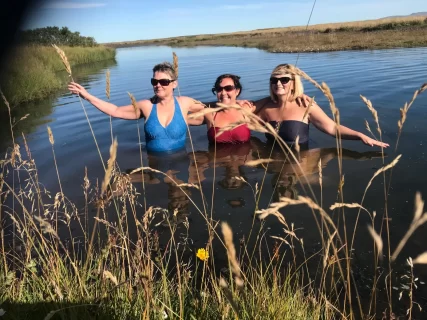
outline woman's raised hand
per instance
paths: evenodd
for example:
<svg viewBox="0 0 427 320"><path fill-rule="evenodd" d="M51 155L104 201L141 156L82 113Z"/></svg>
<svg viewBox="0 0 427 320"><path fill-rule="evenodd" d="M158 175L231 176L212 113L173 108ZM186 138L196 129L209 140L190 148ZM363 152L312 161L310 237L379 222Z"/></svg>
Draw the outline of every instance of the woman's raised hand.
<svg viewBox="0 0 427 320"><path fill-rule="evenodd" d="M70 82L68 86L69 91L74 94L77 94L84 99L88 99L86 98L90 95L89 94L84 87L79 84L74 82Z"/></svg>

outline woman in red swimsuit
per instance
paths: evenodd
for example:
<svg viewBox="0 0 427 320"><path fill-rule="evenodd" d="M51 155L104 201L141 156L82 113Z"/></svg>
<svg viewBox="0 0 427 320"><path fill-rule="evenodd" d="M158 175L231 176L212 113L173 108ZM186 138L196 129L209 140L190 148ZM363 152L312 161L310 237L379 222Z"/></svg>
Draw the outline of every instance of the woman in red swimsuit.
<svg viewBox="0 0 427 320"><path fill-rule="evenodd" d="M203 123L206 123L208 131L207 132L208 139L210 143L243 143L249 141L251 135L250 130L246 124L240 124L229 130L225 131L218 136L217 135L221 129L234 123L244 121L245 119L243 114L240 110L229 108L217 112L209 113L204 115ZM245 101L236 102L237 97L242 93L242 86L238 76L230 74L223 74L217 78L212 91L217 97L218 102L228 105L240 104Z"/></svg>

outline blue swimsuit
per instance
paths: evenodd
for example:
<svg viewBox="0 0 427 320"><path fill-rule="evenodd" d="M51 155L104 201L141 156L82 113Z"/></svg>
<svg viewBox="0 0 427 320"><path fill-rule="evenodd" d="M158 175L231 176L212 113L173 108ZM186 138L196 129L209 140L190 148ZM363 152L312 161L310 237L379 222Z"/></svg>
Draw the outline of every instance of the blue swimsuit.
<svg viewBox="0 0 427 320"><path fill-rule="evenodd" d="M174 115L170 123L165 128L159 123L157 112L157 104L153 104L150 115L146 121L144 127L147 151L156 152L172 151L184 148L186 139L187 125L182 114L179 104L176 98L174 96Z"/></svg>

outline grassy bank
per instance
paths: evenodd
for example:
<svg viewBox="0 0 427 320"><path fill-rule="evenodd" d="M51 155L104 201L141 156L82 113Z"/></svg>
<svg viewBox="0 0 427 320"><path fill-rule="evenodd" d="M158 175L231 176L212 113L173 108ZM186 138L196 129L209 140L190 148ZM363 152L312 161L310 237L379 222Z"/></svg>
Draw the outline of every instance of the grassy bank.
<svg viewBox="0 0 427 320"><path fill-rule="evenodd" d="M400 47L410 47L427 46L427 17L407 17L343 23L322 24L305 27L296 27L261 29L257 30L231 33L199 35L147 40L111 43L106 43L105 46L120 47L149 45L188 46L200 46L204 45L215 46L232 46L260 48L272 52L314 52L361 49L382 49Z"/></svg>
<svg viewBox="0 0 427 320"><path fill-rule="evenodd" d="M46 96L50 93L64 86L68 79L62 71L63 70L62 63L54 49L49 46L35 46L19 46L12 49L8 57L3 63L1 70L0 86L9 101L13 106L23 102L42 98ZM98 45L97 47L62 47L67 55L71 65L76 65L115 58L115 49Z"/></svg>

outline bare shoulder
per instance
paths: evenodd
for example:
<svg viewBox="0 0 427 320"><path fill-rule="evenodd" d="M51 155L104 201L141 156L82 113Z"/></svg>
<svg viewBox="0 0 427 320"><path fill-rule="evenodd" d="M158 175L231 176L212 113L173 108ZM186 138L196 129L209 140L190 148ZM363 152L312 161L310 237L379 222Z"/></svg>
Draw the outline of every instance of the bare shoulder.
<svg viewBox="0 0 427 320"><path fill-rule="evenodd" d="M145 118L148 118L151 112L153 104L152 103L150 100L140 100L137 102L137 106L140 110Z"/></svg>
<svg viewBox="0 0 427 320"><path fill-rule="evenodd" d="M275 103L272 100L270 96L263 98L256 101L254 101L255 107L256 107L254 113L256 114L260 114L266 109L270 107L274 106Z"/></svg>
<svg viewBox="0 0 427 320"><path fill-rule="evenodd" d="M141 109L151 109L152 107L152 102L150 100L146 99L145 100L141 100L137 102L137 106Z"/></svg>
<svg viewBox="0 0 427 320"><path fill-rule="evenodd" d="M176 97L176 98L181 106L183 107L187 107L187 108L191 105L195 103L195 100L192 98L185 96L178 96L180 97Z"/></svg>
<svg viewBox="0 0 427 320"><path fill-rule="evenodd" d="M297 98L296 98L295 102L296 102L298 106L305 108L307 108L311 105L312 106L317 106L316 102L310 97L308 95L302 94L302 95Z"/></svg>

